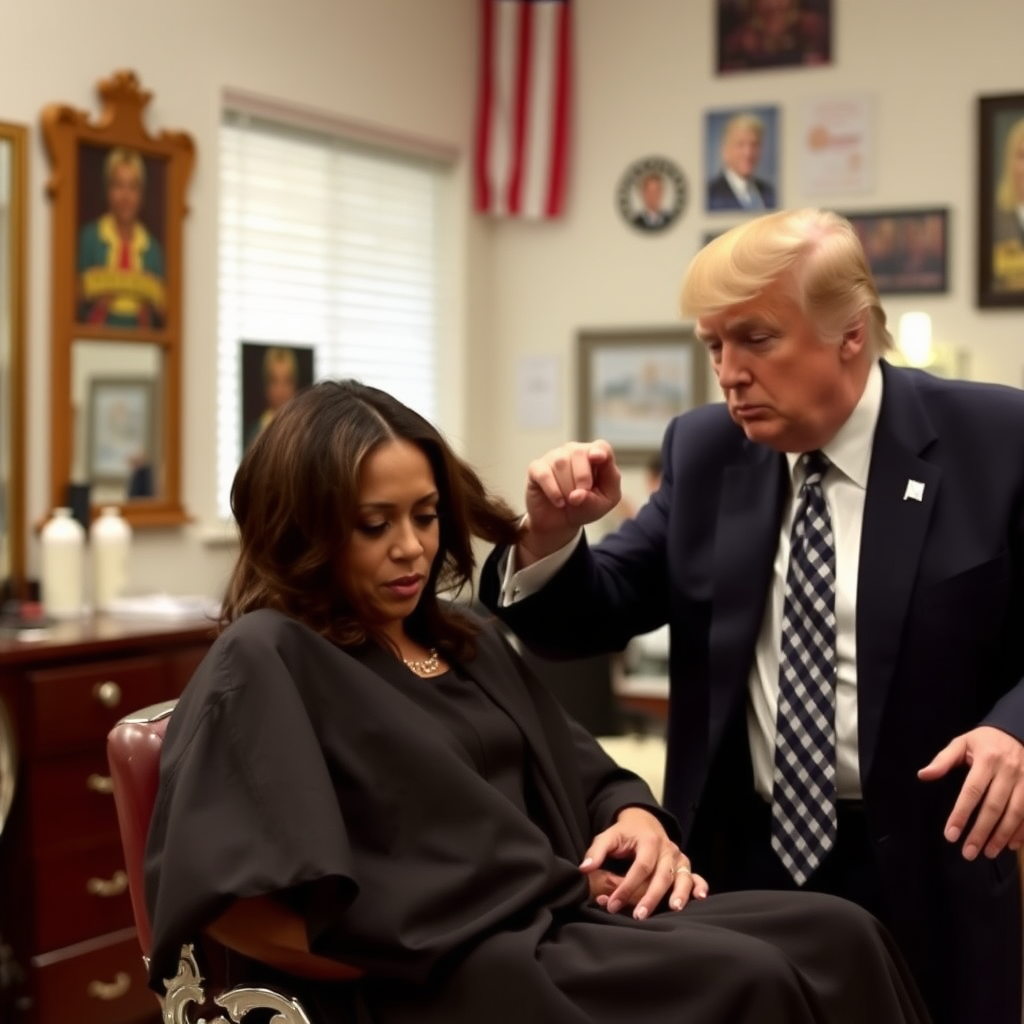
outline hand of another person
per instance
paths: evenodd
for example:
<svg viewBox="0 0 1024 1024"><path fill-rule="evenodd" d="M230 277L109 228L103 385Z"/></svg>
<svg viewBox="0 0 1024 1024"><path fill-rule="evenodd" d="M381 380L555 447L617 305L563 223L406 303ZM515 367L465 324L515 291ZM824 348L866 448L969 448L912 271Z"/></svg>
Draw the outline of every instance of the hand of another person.
<svg viewBox="0 0 1024 1024"><path fill-rule="evenodd" d="M621 476L611 447L606 441L599 440L587 443L570 442L551 450L528 466L526 495L527 529L519 545L521 553L525 554L524 565L556 551L570 541L579 528L599 519L617 505L621 498Z"/></svg>
<svg viewBox="0 0 1024 1024"><path fill-rule="evenodd" d="M670 892L669 906L674 910L681 910L691 897L702 899L708 895L708 885L702 877L691 872L689 861L666 833L661 823L653 814L639 807L628 807L619 813L616 823L598 835L587 851L580 868L587 876L595 876L591 882L591 893L599 904L614 914L627 905L634 906L633 917L642 921L655 910L662 899ZM632 863L624 876L618 876L600 867L609 857L619 859L632 859Z"/></svg>
<svg viewBox="0 0 1024 1024"><path fill-rule="evenodd" d="M938 779L960 764L969 765L969 771L944 829L945 839L954 843L959 840L972 814L977 808L977 816L963 843L963 857L972 861L982 850L988 858L994 858L1008 846L1016 851L1024 842L1024 745L1008 733L992 726L981 726L953 739L918 775L924 782Z"/></svg>

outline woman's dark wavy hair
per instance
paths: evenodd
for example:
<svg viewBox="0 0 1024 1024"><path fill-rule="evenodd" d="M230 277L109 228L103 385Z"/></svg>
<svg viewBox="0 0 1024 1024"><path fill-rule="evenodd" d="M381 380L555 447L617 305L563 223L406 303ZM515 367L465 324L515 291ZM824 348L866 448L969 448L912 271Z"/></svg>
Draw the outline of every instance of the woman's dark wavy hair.
<svg viewBox="0 0 1024 1024"><path fill-rule="evenodd" d="M338 565L356 524L359 476L366 458L380 446L399 439L414 444L425 454L432 468L439 496L439 549L421 599L407 623L411 636L428 646L436 646L457 657L471 656L476 627L437 597L439 591L456 596L471 582L475 563L472 548L473 536L495 544L513 544L519 538L519 517L503 501L489 495L476 473L458 457L433 424L385 392L352 380L322 382L299 393L282 408L245 454L231 488L231 505L240 533L241 548L222 607L221 627L254 609L271 608L298 620L343 647L356 647L371 640L388 643L359 618L340 587Z"/></svg>

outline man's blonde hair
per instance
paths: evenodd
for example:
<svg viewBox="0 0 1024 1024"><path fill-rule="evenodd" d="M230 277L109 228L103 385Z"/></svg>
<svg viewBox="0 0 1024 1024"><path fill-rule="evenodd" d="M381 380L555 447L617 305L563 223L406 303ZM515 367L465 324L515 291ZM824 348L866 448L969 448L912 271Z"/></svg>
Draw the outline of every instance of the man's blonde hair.
<svg viewBox="0 0 1024 1024"><path fill-rule="evenodd" d="M865 313L870 349L876 356L895 346L861 242L849 221L833 212L814 208L766 214L740 224L711 241L692 259L681 287L680 308L684 317L699 318L750 301L771 285L784 279L792 284L794 298L824 338L838 343L849 326Z"/></svg>

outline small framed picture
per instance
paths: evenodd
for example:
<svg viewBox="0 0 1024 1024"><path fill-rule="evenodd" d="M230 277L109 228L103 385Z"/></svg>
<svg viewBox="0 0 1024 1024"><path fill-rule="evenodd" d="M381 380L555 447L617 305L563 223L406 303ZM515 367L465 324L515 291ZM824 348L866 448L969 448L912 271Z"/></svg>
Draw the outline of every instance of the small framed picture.
<svg viewBox="0 0 1024 1024"><path fill-rule="evenodd" d="M88 470L90 483L127 484L132 476L151 463L155 431L154 380L150 378L93 378L89 385L88 412Z"/></svg>
<svg viewBox="0 0 1024 1024"><path fill-rule="evenodd" d="M642 464L660 449L665 429L672 418L706 401L706 354L691 329L678 327L669 329L585 330L578 334L579 372L579 437L584 440L604 439L614 447L618 461L624 464Z"/></svg>
<svg viewBox="0 0 1024 1024"><path fill-rule="evenodd" d="M246 450L265 428L279 409L298 391L311 385L314 380L314 348L286 344L241 342L241 367L242 393L241 410L242 452Z"/></svg>
<svg viewBox="0 0 1024 1024"><path fill-rule="evenodd" d="M778 190L779 116L778 108L773 106L759 106L708 111L705 118L706 210L710 212L724 211L757 213L776 209L779 204Z"/></svg>
<svg viewBox="0 0 1024 1024"><path fill-rule="evenodd" d="M687 192L685 179L680 169L674 162L662 157L652 156L637 161L629 166L620 180L617 193L620 214L627 223L638 230L647 233L659 232L672 225L678 218L685 207Z"/></svg>
<svg viewBox="0 0 1024 1024"><path fill-rule="evenodd" d="M828 65L832 60L832 0L717 0L717 69L720 74L783 67Z"/></svg>
<svg viewBox="0 0 1024 1024"><path fill-rule="evenodd" d="M885 294L945 293L948 289L947 271L948 263L948 211L944 209L925 209L846 213L863 246L879 292Z"/></svg>
<svg viewBox="0 0 1024 1024"><path fill-rule="evenodd" d="M977 300L981 307L1024 307L1024 94L983 97L979 100L979 166Z"/></svg>

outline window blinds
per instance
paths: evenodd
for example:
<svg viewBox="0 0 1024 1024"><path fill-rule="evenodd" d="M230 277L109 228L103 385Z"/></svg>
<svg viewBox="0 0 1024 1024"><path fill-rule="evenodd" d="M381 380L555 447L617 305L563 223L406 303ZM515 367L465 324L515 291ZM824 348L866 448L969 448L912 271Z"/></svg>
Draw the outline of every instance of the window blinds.
<svg viewBox="0 0 1024 1024"><path fill-rule="evenodd" d="M228 494L242 451L241 342L313 347L316 379L350 377L387 390L432 421L436 419L436 361L439 276L438 212L439 165L302 128L275 123L249 114L225 112L221 128L218 392L218 503L220 515L229 516Z"/></svg>

